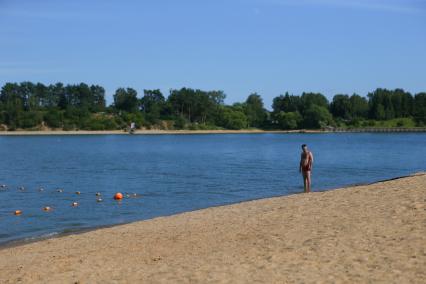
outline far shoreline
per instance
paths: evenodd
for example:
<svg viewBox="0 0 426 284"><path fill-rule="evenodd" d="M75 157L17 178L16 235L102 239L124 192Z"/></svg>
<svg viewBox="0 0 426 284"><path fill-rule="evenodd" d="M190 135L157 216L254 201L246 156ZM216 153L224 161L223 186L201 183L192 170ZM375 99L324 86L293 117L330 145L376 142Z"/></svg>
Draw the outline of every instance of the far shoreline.
<svg viewBox="0 0 426 284"><path fill-rule="evenodd" d="M0 131L0 136L21 136L42 135L168 135L173 134L180 135L203 134L252 134L275 133L324 133L327 131L317 130L266 130L250 129L248 130L136 130L131 134L127 131L121 130L72 130L68 131L62 130L34 130Z"/></svg>
<svg viewBox="0 0 426 284"><path fill-rule="evenodd" d="M426 132L426 128L354 128L352 129L320 129L316 130L310 129L284 130L267 130L255 129L233 130L137 130L130 135L181 135L206 134L299 134L338 133L389 133ZM72 135L129 135L129 131L119 130L72 130L68 131L62 130L17 130L15 131L0 131L0 136L27 136Z"/></svg>

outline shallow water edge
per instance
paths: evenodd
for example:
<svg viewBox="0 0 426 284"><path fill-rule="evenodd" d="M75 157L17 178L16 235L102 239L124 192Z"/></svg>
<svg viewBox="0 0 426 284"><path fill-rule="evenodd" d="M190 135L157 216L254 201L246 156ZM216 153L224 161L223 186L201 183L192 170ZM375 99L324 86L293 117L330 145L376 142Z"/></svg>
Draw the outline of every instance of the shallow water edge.
<svg viewBox="0 0 426 284"><path fill-rule="evenodd" d="M92 231L106 228L110 228L144 221L167 217L197 211L204 210L208 208L223 207L235 204L239 204L253 201L258 200L265 200L269 199L296 195L305 193L301 192L300 193L296 193L280 195L270 197L262 198L257 198L233 203L225 204L203 208L198 209L194 210L181 212L176 214L157 216L153 218L142 219L137 221L125 222L117 224L95 226L93 227L81 228L70 230L65 231L67 232L57 232L48 234L44 236L37 236L29 238L17 239L2 243L0 243L0 250L24 245L34 243L45 240L65 237L71 235L76 235L81 234ZM346 185L341 187L328 189L324 189L312 192L312 193L329 191L336 190L343 190L349 188L360 186L365 186L409 177L413 176L422 175L426 175L426 172L418 172L407 175L397 176L392 178L370 182L362 183L358 183L350 185Z"/></svg>

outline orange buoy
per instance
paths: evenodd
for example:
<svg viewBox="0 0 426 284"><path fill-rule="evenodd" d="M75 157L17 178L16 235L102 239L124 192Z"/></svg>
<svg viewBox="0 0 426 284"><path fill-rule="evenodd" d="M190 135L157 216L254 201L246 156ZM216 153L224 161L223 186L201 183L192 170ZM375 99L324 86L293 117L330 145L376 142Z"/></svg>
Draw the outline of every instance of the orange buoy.
<svg viewBox="0 0 426 284"><path fill-rule="evenodd" d="M78 203L76 202L74 202L70 205L73 207L77 207L78 205Z"/></svg>
<svg viewBox="0 0 426 284"><path fill-rule="evenodd" d="M21 215L22 213L22 211L20 210L15 210L14 215Z"/></svg>
<svg viewBox="0 0 426 284"><path fill-rule="evenodd" d="M123 199L123 197L122 193L119 192L115 194L114 197L115 200L119 200Z"/></svg>
<svg viewBox="0 0 426 284"><path fill-rule="evenodd" d="M52 208L48 206L47 206L42 209L45 211L50 211Z"/></svg>

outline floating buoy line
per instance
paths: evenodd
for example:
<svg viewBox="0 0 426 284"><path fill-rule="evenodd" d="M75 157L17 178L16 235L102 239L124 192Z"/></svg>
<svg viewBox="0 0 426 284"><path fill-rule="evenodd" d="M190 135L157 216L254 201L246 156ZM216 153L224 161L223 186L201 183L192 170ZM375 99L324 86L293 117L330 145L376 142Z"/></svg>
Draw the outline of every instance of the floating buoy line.
<svg viewBox="0 0 426 284"><path fill-rule="evenodd" d="M124 197L129 198L135 198L141 196L136 193L132 193L132 194L126 192L124 196L121 192L118 192L113 195L113 199L119 201L121 201ZM103 202L103 199L101 198L102 194L100 192L96 192L95 196L97 197L95 202ZM13 211L14 216L19 216L23 214L23 210L18 209L18 210ZM49 212L53 210L51 206L46 206L41 209L46 212ZM4 190L8 189L8 187L5 183L0 185L0 190ZM79 203L75 201L71 203L71 207L78 207ZM26 191L26 188L23 186L19 186L17 189L20 191ZM65 192L63 188L58 188L57 187L56 192L61 193ZM37 191L41 192L45 191L44 187L39 187ZM81 192L82 191L76 191L75 194L80 196Z"/></svg>

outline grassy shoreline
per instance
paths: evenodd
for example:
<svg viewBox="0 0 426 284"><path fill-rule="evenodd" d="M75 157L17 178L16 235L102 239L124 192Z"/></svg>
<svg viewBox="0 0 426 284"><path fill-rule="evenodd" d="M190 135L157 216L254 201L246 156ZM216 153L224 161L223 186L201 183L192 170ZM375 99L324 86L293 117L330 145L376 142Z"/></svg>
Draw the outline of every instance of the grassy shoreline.
<svg viewBox="0 0 426 284"><path fill-rule="evenodd" d="M377 128L354 128L331 130L311 130L307 129L289 130L266 130L256 129L234 130L137 130L132 134L139 135L150 135L173 134L251 134L274 133L280 134L291 133L329 133L352 132L426 132L426 128ZM123 130L103 130L99 131L87 130L73 130L69 131L59 130L19 130L15 131L0 131L0 136L9 136L44 135L129 135L129 133Z"/></svg>
<svg viewBox="0 0 426 284"><path fill-rule="evenodd" d="M132 134L137 135L150 135L173 134L240 134L263 133L305 133L303 132L312 133L320 133L325 132L320 130L292 130L286 131L276 130L265 130L252 129L248 130L137 130ZM0 132L0 136L10 136L33 135L129 135L128 131L118 130L92 131L90 130L76 130L68 131L58 130L38 131L34 131L21 130L17 131L8 131Z"/></svg>

